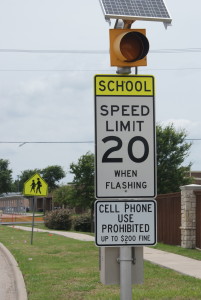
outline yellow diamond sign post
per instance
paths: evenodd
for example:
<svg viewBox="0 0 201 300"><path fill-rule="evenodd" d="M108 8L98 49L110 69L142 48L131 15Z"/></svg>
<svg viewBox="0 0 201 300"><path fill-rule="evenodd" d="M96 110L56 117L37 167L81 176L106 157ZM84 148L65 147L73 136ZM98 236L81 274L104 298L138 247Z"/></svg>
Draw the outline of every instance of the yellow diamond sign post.
<svg viewBox="0 0 201 300"><path fill-rule="evenodd" d="M30 178L24 183L24 189L23 194L27 196L33 196L33 200L32 205L33 210L32 227L31 242L31 246L33 243L33 239L34 223L35 211L35 207L36 197L42 197L47 196L48 192L48 185L42 177L37 173Z"/></svg>
<svg viewBox="0 0 201 300"><path fill-rule="evenodd" d="M36 173L35 175L34 175L24 183L24 190L23 194L27 196L47 196L48 192L48 185L45 181L40 175Z"/></svg>

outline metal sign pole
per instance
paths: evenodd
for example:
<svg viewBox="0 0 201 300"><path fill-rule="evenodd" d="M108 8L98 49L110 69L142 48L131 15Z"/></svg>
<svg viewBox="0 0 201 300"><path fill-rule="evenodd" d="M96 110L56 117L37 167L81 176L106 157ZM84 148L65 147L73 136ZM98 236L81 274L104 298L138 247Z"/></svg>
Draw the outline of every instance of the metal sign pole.
<svg viewBox="0 0 201 300"><path fill-rule="evenodd" d="M132 262L131 251L131 247L123 246L124 247L120 247L120 260L119 258L120 264L120 300L132 300L132 279L131 272ZM130 74L131 72L131 68L128 68L125 67L121 68L117 68L117 74L121 74L119 73L126 74Z"/></svg>
<svg viewBox="0 0 201 300"><path fill-rule="evenodd" d="M32 224L31 241L31 246L33 243L33 238L34 226L35 212L35 202L36 198L34 195L33 200L33 205L32 203L33 207L33 211Z"/></svg>
<svg viewBox="0 0 201 300"><path fill-rule="evenodd" d="M32 226L31 239L31 246L33 243L33 235L34 227L35 209L37 196L43 197L48 195L48 185L45 181L40 175L40 174L37 173L32 176L24 183L24 187L23 194L27 196L33 196L32 208L33 208Z"/></svg>
<svg viewBox="0 0 201 300"><path fill-rule="evenodd" d="M131 270L132 262L131 251L131 247L123 246L124 247L120 247L120 260L119 258L120 264L120 300L132 300L132 287Z"/></svg>

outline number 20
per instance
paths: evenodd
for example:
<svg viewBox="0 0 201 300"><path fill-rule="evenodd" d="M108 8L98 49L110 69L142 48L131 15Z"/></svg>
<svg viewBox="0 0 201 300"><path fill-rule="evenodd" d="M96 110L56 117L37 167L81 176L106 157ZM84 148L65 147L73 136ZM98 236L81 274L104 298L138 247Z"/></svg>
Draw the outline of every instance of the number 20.
<svg viewBox="0 0 201 300"><path fill-rule="evenodd" d="M147 158L149 154L149 147L148 143L146 139L140 136L135 136L129 141L128 146L128 155L131 160L136 163L140 163L144 162ZM123 144L121 139L119 137L113 136L109 136L104 138L101 140L105 143L109 141L113 141L117 142L117 145L108 149L104 154L102 160L103 163L108 163L123 162L123 158L119 157L120 158L109 157L110 154L121 149ZM144 152L142 156L138 158L133 154L133 146L136 141L138 141L142 143L144 147Z"/></svg>

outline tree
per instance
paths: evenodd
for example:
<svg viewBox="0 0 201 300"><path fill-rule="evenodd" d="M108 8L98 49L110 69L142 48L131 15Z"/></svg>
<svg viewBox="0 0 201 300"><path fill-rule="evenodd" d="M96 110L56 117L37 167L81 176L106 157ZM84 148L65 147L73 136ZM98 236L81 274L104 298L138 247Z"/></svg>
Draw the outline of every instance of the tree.
<svg viewBox="0 0 201 300"><path fill-rule="evenodd" d="M11 191L12 181L12 171L13 170L9 169L9 161L5 159L0 159L0 194L2 193L6 193Z"/></svg>
<svg viewBox="0 0 201 300"><path fill-rule="evenodd" d="M62 185L53 191L53 199L54 203L59 204L57 205L61 206L65 205L63 206L73 207L74 202L72 194L73 193L72 189L74 188L70 185Z"/></svg>
<svg viewBox="0 0 201 300"><path fill-rule="evenodd" d="M86 154L80 157L77 164L73 163L71 163L70 168L70 173L75 175L72 184L73 182L74 187L72 195L72 198L75 199L75 206L81 206L84 208L90 208L91 210L91 215L93 215L93 211L94 211L93 207L95 199L94 192L94 154L87 152Z"/></svg>
<svg viewBox="0 0 201 300"><path fill-rule="evenodd" d="M187 173L189 172L191 166L191 162L186 166L182 165L185 159L189 154L191 143L185 142L187 134L184 130L176 130L172 124L171 124L163 128L161 125L157 125L156 129L157 143L157 178L158 194L173 192L179 191L179 186L191 183L191 178L187 177Z"/></svg>
<svg viewBox="0 0 201 300"><path fill-rule="evenodd" d="M58 187L58 181L64 178L66 174L62 167L57 165L52 165L54 166L49 166L41 170L42 178L47 182L48 186L48 190L51 191L52 191Z"/></svg>

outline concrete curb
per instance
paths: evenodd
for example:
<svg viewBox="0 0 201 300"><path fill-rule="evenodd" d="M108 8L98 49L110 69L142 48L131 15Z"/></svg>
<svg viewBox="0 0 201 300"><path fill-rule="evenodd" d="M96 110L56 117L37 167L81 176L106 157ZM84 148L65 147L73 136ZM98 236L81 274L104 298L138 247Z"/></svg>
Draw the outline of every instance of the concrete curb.
<svg viewBox="0 0 201 300"><path fill-rule="evenodd" d="M9 251L1 242L0 244L0 251L5 258L8 263L8 265L10 268L11 269L14 280L15 289L16 291L16 299L19 300L27 300L27 293L24 280L22 274L16 261L12 254Z"/></svg>

